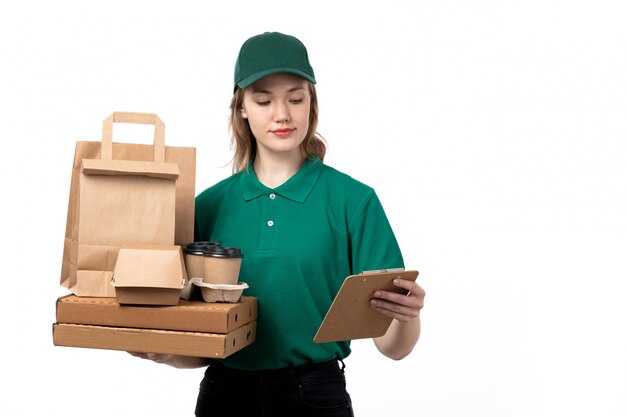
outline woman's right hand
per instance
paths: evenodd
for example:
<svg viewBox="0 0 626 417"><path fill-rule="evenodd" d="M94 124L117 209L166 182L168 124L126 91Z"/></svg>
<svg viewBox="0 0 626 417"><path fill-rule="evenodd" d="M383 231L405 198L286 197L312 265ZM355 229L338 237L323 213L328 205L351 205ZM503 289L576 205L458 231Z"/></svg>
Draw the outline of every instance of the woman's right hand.
<svg viewBox="0 0 626 417"><path fill-rule="evenodd" d="M169 354L163 354L151 352L147 353L137 352L127 352L131 355L143 359L150 360L157 363L164 364L177 368L184 369L204 367L208 365L208 359L206 358L173 355Z"/></svg>

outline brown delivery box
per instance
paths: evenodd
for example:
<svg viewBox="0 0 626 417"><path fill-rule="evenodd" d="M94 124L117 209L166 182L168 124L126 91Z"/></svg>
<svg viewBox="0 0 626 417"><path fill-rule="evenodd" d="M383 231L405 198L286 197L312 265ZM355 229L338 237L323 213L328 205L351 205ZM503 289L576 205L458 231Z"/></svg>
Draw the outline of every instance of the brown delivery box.
<svg viewBox="0 0 626 417"><path fill-rule="evenodd" d="M242 296L238 303L209 303L198 300L180 300L178 306L154 306L120 305L115 298L91 297L78 297L74 295L68 295L58 299L56 306L56 321L60 323L132 328L138 328L213 333L229 333L248 323L257 319L257 301L256 297Z"/></svg>
<svg viewBox="0 0 626 417"><path fill-rule="evenodd" d="M116 350L147 353L151 352L165 354L213 358L224 358L253 343L256 335L256 321L252 321L234 331L226 334L203 333L127 328L81 325L75 324L53 324L53 341L55 346L62 346Z"/></svg>
<svg viewBox="0 0 626 417"><path fill-rule="evenodd" d="M177 305L180 298L181 289L186 285L186 274L181 246L173 245L123 244L121 248L116 262L112 281L118 302L122 304L161 305Z"/></svg>

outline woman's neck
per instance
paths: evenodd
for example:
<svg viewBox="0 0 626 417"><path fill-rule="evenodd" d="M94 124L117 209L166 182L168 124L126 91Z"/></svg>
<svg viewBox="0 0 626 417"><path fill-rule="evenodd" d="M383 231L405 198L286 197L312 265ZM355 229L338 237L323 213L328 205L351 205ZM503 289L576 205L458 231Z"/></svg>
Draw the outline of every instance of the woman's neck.
<svg viewBox="0 0 626 417"><path fill-rule="evenodd" d="M306 157L300 152L289 154L280 154L264 152L257 152L254 162L254 170L258 180L264 185L270 188L276 188L284 183L292 177L305 163Z"/></svg>

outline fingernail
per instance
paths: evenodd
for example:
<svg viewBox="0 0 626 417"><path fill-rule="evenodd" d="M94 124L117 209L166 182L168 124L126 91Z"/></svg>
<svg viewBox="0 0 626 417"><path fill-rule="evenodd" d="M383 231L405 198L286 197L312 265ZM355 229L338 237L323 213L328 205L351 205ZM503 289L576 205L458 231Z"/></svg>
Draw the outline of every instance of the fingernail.
<svg viewBox="0 0 626 417"><path fill-rule="evenodd" d="M376 291L374 295L376 296L374 297L381 297L382 295L382 293L378 291Z"/></svg>

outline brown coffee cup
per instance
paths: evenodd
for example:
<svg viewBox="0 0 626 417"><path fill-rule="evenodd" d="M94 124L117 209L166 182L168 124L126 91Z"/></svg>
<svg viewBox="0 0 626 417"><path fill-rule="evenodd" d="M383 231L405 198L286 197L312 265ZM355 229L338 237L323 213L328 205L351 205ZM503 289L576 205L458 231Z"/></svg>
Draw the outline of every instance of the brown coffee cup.
<svg viewBox="0 0 626 417"><path fill-rule="evenodd" d="M243 256L240 249L236 248L217 246L206 247L204 251L203 278L203 282L211 284L223 284L236 285L238 282L242 258Z"/></svg>
<svg viewBox="0 0 626 417"><path fill-rule="evenodd" d="M185 253L185 261L187 272L189 278L197 278L195 277L204 278L204 255L200 254Z"/></svg>
<svg viewBox="0 0 626 417"><path fill-rule="evenodd" d="M187 245L184 251L187 274L189 278L204 278L204 252L207 247L219 245L217 242L194 242Z"/></svg>

